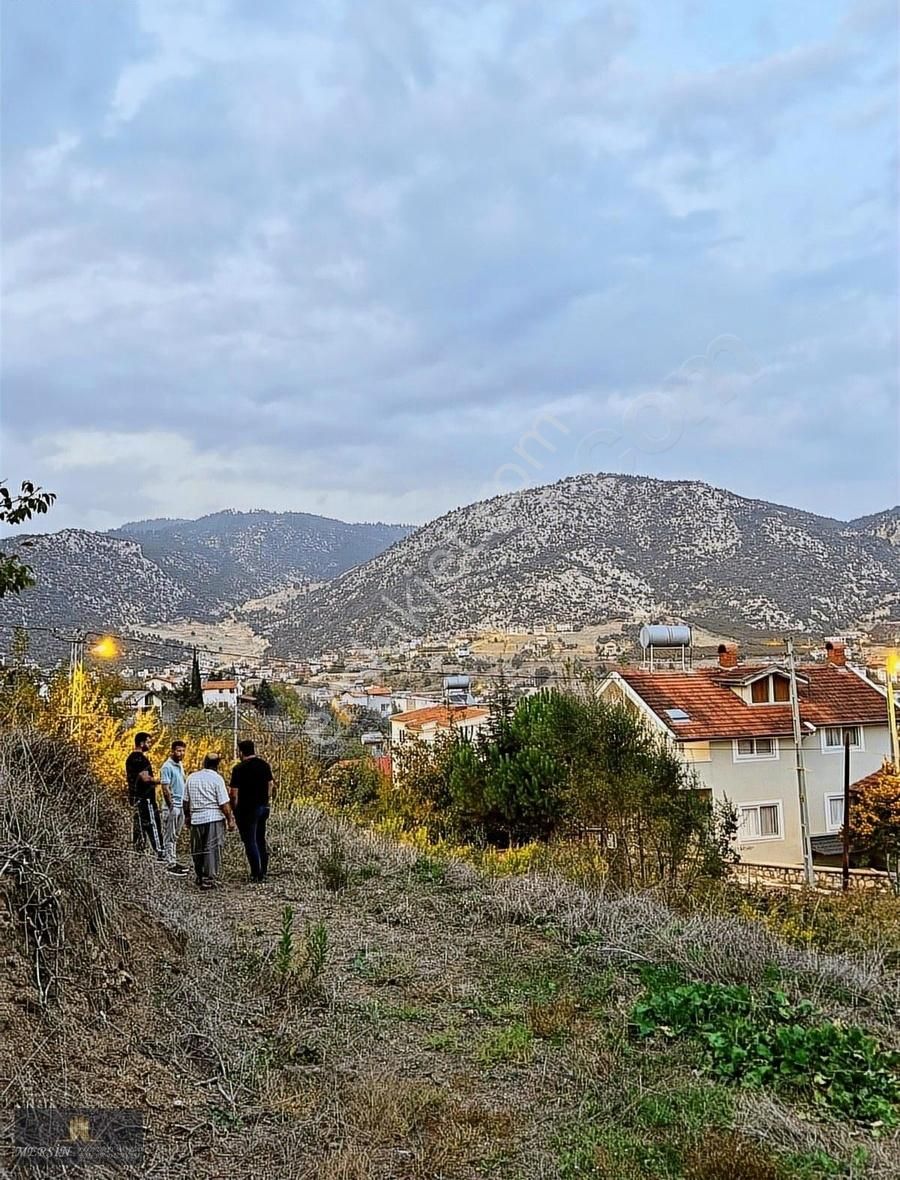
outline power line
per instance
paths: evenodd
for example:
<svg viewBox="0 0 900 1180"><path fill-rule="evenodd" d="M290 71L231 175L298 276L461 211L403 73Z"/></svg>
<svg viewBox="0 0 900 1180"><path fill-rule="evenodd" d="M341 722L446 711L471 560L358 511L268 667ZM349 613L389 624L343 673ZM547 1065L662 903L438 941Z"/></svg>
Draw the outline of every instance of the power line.
<svg viewBox="0 0 900 1180"><path fill-rule="evenodd" d="M158 648L186 655L195 650L214 657L230 657L258 671L260 662L248 659L246 652L237 652L193 642L129 636L112 630L95 631L91 628L88 633L108 636L137 653L149 649ZM402 679L418 678L424 680L431 680L448 675L468 675L474 680L505 683L511 686L535 686L535 674L512 671L484 672L468 669L460 670L461 664L457 662L451 666L438 669L398 669L395 674ZM0 623L0 628L13 631L23 631L27 634L48 634L61 641L63 637L59 633L63 626L78 626L70 624L49 625ZM541 676L541 684L553 683L571 683L577 673L551 671ZM280 657L272 657L270 663L286 662ZM398 689L395 695L402 695L404 689ZM336 676L348 675L343 672L334 672ZM391 671L385 670L387 676Z"/></svg>

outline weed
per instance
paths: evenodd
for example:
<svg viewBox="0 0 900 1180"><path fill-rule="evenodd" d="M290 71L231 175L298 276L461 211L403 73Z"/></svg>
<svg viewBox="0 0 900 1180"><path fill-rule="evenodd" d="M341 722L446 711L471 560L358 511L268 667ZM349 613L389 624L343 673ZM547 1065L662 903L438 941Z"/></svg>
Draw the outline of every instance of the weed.
<svg viewBox="0 0 900 1180"><path fill-rule="evenodd" d="M459 1047L459 1034L457 1030L453 1029L448 1029L433 1034L426 1038L424 1043L426 1048L437 1051L443 1051L456 1052Z"/></svg>
<svg viewBox="0 0 900 1180"><path fill-rule="evenodd" d="M405 1004L401 1003L396 1005L385 1005L380 1009L386 1019L390 1019L402 1022L417 1022L423 1020L426 1014L422 1009L410 1004Z"/></svg>
<svg viewBox="0 0 900 1180"><path fill-rule="evenodd" d="M529 1059L533 1050L534 1033L526 1024L520 1022L489 1031L476 1049L476 1058L483 1064L490 1066L498 1063L511 1061L524 1062Z"/></svg>
<svg viewBox="0 0 900 1180"><path fill-rule="evenodd" d="M287 905L282 909L281 928L272 961L272 970L281 995L292 988L303 992L311 990L320 978L326 966L328 950L328 931L323 923L310 924L306 926L302 947L298 947L294 929L294 911L292 906Z"/></svg>
<svg viewBox="0 0 900 1180"><path fill-rule="evenodd" d="M445 883L446 877L446 866L442 861L423 853L414 863L410 871L413 879L420 884L429 885L441 885Z"/></svg>
<svg viewBox="0 0 900 1180"><path fill-rule="evenodd" d="M525 1018L527 1026L536 1037L549 1040L558 1040L573 1032L577 1025L578 1017L578 1009L576 999L570 995L561 995L552 999L543 1001L531 1001L526 1005Z"/></svg>
<svg viewBox="0 0 900 1180"><path fill-rule="evenodd" d="M668 1037L690 1036L702 1045L709 1068L717 1077L750 1085L792 1089L811 1094L813 1100L843 1116L867 1123L895 1125L900 1115L900 1055L882 1050L874 1039L859 1028L821 1019L810 1001L790 1002L784 993L768 987L755 994L746 986L682 982L670 973L644 972L649 986L644 998L632 1009L632 1022L639 1036L660 1033Z"/></svg>
<svg viewBox="0 0 900 1180"><path fill-rule="evenodd" d="M643 1126L650 1128L680 1128L687 1131L700 1132L710 1127L725 1127L732 1116L733 1104L730 1096L723 1086L707 1085L701 1087L673 1088L658 1094L650 1094L643 1098L637 1108L635 1118Z"/></svg>
<svg viewBox="0 0 900 1180"><path fill-rule="evenodd" d="M329 838L327 851L319 853L316 859L317 867L323 878L326 888L333 892L343 891L350 884L351 874L343 841L337 832L332 831Z"/></svg>
<svg viewBox="0 0 900 1180"><path fill-rule="evenodd" d="M362 978L376 985L386 985L406 983L414 977L416 970L415 962L408 955L385 953L365 947L358 950L351 961L351 969Z"/></svg>
<svg viewBox="0 0 900 1180"><path fill-rule="evenodd" d="M725 1132L718 1130L714 1133L706 1133L695 1147L686 1152L684 1159L684 1174L685 1180L743 1180L784 1180L786 1174L781 1165L754 1142L735 1132Z"/></svg>

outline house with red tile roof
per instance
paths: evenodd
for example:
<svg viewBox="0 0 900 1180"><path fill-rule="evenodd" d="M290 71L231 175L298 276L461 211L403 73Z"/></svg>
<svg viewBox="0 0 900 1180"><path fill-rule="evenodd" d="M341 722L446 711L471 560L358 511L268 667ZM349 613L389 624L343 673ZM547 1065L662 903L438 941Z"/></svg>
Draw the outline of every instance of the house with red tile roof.
<svg viewBox="0 0 900 1180"><path fill-rule="evenodd" d="M738 809L740 858L747 863L802 864L797 775L788 668L779 662L742 664L733 647L722 645L718 666L678 670L627 667L611 673L599 687L605 698L626 702L639 712L652 727L675 745L695 773L698 786L717 800L727 799ZM842 818L844 743L850 737L852 775L855 780L878 769L890 751L885 692L846 660L843 644L830 644L824 660L797 666L798 697L813 851L840 830Z"/></svg>
<svg viewBox="0 0 900 1180"><path fill-rule="evenodd" d="M440 734L455 732L471 739L489 723L490 710L483 706L439 704L394 714L391 718L391 742L392 756L407 742L415 739L432 744Z"/></svg>

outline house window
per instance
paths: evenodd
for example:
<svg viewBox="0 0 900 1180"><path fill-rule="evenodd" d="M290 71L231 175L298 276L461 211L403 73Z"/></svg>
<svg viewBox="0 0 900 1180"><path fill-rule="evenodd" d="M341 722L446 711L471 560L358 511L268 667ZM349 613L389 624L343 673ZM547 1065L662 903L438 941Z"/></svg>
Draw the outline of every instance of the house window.
<svg viewBox="0 0 900 1180"><path fill-rule="evenodd" d="M784 839L781 803L777 801L744 804L739 806L739 840L745 842Z"/></svg>
<svg viewBox="0 0 900 1180"><path fill-rule="evenodd" d="M772 738L747 738L735 740L733 750L734 761L751 760L773 760L779 757L777 740Z"/></svg>
<svg viewBox="0 0 900 1180"><path fill-rule="evenodd" d="M840 831L843 825L844 798L842 794L833 794L825 796L826 830L829 832L836 832Z"/></svg>
<svg viewBox="0 0 900 1180"><path fill-rule="evenodd" d="M751 692L751 703L756 704L763 704L775 702L788 702L790 698L790 682L786 677L778 675L772 675L753 681L750 686Z"/></svg>
<svg viewBox="0 0 900 1180"><path fill-rule="evenodd" d="M849 735L851 749L862 750L862 732L860 726L836 726L832 727L825 727L822 731L822 749L826 752L835 752L843 750L845 739Z"/></svg>

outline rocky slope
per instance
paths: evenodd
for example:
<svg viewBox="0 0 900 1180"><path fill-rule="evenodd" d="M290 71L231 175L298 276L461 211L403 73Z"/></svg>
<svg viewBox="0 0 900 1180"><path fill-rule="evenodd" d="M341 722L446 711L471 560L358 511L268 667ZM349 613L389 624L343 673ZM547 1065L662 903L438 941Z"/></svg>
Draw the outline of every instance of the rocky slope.
<svg viewBox="0 0 900 1180"><path fill-rule="evenodd" d="M72 529L28 538L10 537L0 548L19 547L24 539L30 544L21 552L37 574L37 584L20 597L0 601L0 623L5 623L0 639L6 643L10 624L24 622L33 627L79 624L104 628L165 621L182 617L213 621L250 598L270 594L287 587L333 577L367 560L410 531L403 525L353 524L302 513L222 512L193 521L148 521L135 523L105 534Z"/></svg>
<svg viewBox="0 0 900 1180"><path fill-rule="evenodd" d="M473 626L534 625L546 621L597 622L612 618L665 620L677 616L713 626L731 622L761 629L833 630L891 611L900 600L900 554L885 529L897 512L882 514L877 521L844 522L734 494L702 483L616 475L589 474L487 500L450 513L420 529L367 563L308 595L280 620L261 621L277 651L311 654L325 647L389 642Z"/></svg>

